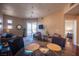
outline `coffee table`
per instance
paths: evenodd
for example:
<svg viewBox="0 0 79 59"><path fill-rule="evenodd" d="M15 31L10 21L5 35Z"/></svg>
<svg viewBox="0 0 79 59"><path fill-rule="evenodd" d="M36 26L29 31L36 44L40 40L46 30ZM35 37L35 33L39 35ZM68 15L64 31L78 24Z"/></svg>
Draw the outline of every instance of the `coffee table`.
<svg viewBox="0 0 79 59"><path fill-rule="evenodd" d="M47 46L51 51L60 52L62 49L59 45L52 43L48 43Z"/></svg>

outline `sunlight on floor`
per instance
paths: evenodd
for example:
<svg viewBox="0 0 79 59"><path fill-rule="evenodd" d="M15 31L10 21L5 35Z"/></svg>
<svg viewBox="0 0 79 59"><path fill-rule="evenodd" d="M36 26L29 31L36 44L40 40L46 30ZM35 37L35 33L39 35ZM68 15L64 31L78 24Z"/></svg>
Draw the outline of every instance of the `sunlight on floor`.
<svg viewBox="0 0 79 59"><path fill-rule="evenodd" d="M24 42L24 46L26 47L26 46L34 41L32 36L28 36L23 38ZM26 44L26 42L27 42L27 43Z"/></svg>

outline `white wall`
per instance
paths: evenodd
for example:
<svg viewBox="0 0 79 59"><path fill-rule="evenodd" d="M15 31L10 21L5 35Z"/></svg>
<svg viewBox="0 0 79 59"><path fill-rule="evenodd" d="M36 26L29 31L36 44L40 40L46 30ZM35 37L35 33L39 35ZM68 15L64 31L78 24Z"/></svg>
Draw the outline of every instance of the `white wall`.
<svg viewBox="0 0 79 59"><path fill-rule="evenodd" d="M73 22L73 41L74 45L77 45L77 41L76 43L77 39L76 41L77 37L77 21L75 19Z"/></svg>
<svg viewBox="0 0 79 59"><path fill-rule="evenodd" d="M53 14L51 14L45 17L41 20L39 21L45 26L45 30L47 30L51 36L52 35L55 33L59 33L63 38L64 36L64 27L65 29L64 22L64 16L63 12L57 12Z"/></svg>

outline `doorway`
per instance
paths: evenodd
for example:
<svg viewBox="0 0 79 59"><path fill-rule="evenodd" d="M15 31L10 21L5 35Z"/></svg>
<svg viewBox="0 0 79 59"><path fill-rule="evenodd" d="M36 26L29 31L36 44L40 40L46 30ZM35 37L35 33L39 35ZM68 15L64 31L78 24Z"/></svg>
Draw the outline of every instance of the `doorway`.
<svg viewBox="0 0 79 59"><path fill-rule="evenodd" d="M71 41L73 45L76 45L76 41L77 37L76 38L77 34L76 36L77 26L77 21L75 20L65 20L65 37L68 38L68 39L67 43L71 43Z"/></svg>

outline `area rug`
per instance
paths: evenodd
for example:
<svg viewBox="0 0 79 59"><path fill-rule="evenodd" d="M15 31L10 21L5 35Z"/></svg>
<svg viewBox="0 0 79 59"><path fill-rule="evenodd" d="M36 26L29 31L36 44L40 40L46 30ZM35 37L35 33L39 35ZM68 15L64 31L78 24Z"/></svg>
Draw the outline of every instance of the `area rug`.
<svg viewBox="0 0 79 59"><path fill-rule="evenodd" d="M29 44L25 49L25 50L29 50L34 52L35 50L39 49L40 45L37 43L31 43L33 44Z"/></svg>

